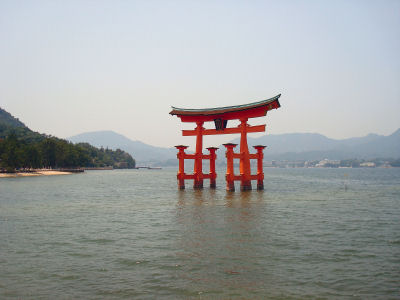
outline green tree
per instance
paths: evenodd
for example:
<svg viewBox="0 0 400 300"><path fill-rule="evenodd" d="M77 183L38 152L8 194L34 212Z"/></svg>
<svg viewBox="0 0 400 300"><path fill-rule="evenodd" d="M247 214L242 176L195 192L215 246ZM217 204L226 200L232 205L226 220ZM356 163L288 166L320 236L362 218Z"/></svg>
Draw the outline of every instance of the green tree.
<svg viewBox="0 0 400 300"><path fill-rule="evenodd" d="M18 149L18 141L16 137L15 133L11 133L4 141L1 159L3 167L4 167L10 172L14 172L16 168L20 166L20 161L18 155L19 154Z"/></svg>
<svg viewBox="0 0 400 300"><path fill-rule="evenodd" d="M47 167L55 167L56 165L56 144L54 140L55 139L49 138L41 142L41 147L42 161L44 166Z"/></svg>

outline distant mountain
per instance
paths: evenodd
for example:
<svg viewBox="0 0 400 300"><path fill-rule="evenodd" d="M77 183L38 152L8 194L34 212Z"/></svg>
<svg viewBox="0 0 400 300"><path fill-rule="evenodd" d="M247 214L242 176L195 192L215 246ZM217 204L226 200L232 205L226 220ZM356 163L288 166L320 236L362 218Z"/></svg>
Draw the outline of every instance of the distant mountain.
<svg viewBox="0 0 400 300"><path fill-rule="evenodd" d="M248 142L249 146L260 144L268 146L265 152L265 159L286 160L314 160L327 158L332 159L363 158L363 159L380 158L400 158L400 128L392 134L388 136L384 136L375 134L370 134L364 137L351 138L340 140L331 139L316 133L297 133L273 135L266 135L256 138L248 137ZM239 138L232 140L232 143L239 143Z"/></svg>
<svg viewBox="0 0 400 300"><path fill-rule="evenodd" d="M370 134L364 137L359 137L340 140L331 139L323 135L316 133L296 133L273 135L266 135L256 138L248 137L248 142L250 147L258 144L267 145L265 152L265 160L320 160L325 158L332 159L341 159L358 158L362 159L383 158L400 158L400 129L388 136L384 136L375 134ZM122 135L112 131L98 131L80 134L69 138L69 140L75 143L82 142L87 142L98 147L115 149L119 148L129 153L135 158L139 165L143 164L156 165L177 165L176 152L176 148L169 148L155 147L138 141L134 141ZM224 147L220 145L217 154L219 158L217 163L222 165L225 161L224 158ZM239 137L231 142L239 144Z"/></svg>
<svg viewBox="0 0 400 300"><path fill-rule="evenodd" d="M372 140L368 140L364 141L353 147L353 151L361 154L361 158L366 157L366 158L375 157L385 157L400 158L400 128L392 134L388 136L376 136L376 138Z"/></svg>
<svg viewBox="0 0 400 300"><path fill-rule="evenodd" d="M177 152L175 148L165 148L152 146L139 141L134 141L122 135L112 131L97 131L93 132L89 132L76 135L67 139L75 143L83 142L87 142L95 146L100 147L114 149L120 148L132 155L135 159L138 165L145 164L156 165L161 164L165 165L169 160L172 164L176 164L176 154Z"/></svg>

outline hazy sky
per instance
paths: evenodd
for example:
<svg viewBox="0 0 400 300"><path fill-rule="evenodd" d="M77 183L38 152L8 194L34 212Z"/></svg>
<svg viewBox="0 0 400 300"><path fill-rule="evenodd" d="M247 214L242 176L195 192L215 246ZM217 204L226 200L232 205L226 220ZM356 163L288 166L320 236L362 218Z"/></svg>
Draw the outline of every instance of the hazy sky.
<svg viewBox="0 0 400 300"><path fill-rule="evenodd" d="M178 119L169 115L170 106L197 108L236 105L265 99L281 93L281 109L270 111L266 118L255 120L254 124L267 123L267 133L318 132L334 139L365 135L371 132L388 135L400 127L400 1L171 1L165 0L151 1L8 1L0 0L0 106L19 118L31 129L64 138L87 131L113 130L130 138L155 145L168 147L178 144L193 144L194 137L181 137L180 129L194 127L189 125L182 126ZM217 145L235 136L206 138L206 145Z"/></svg>

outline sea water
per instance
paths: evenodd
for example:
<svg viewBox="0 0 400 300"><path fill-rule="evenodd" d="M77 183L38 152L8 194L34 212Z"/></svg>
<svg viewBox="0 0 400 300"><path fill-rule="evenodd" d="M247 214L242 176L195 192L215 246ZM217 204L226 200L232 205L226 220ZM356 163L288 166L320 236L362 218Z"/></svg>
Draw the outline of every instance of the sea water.
<svg viewBox="0 0 400 300"><path fill-rule="evenodd" d="M82 174L0 179L0 299L119 299L123 298L144 299L254 299L321 298L386 299L400 298L400 169L265 169L265 191L225 192L224 170L220 170L216 189L193 190L189 181L185 191L177 191L175 169L153 170L87 171Z"/></svg>

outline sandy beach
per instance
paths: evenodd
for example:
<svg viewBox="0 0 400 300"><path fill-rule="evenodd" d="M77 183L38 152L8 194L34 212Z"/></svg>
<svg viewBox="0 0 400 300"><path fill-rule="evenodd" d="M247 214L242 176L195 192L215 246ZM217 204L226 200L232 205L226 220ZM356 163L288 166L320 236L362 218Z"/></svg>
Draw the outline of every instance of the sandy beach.
<svg viewBox="0 0 400 300"><path fill-rule="evenodd" d="M27 172L7 173L0 173L0 178L20 177L42 176L62 175L65 175L74 174L71 172L60 171L52 170L38 170L34 172Z"/></svg>

